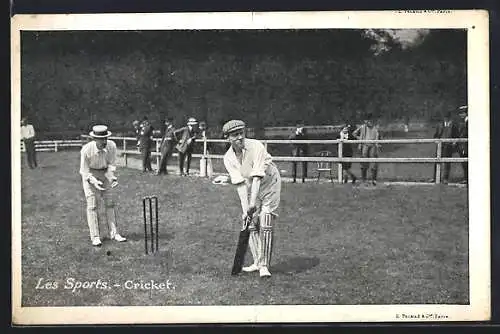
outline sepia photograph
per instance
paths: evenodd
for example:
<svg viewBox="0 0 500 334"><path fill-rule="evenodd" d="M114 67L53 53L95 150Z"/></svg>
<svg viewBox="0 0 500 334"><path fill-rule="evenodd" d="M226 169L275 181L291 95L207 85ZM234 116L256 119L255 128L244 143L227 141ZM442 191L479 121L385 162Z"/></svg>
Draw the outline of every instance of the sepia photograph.
<svg viewBox="0 0 500 334"><path fill-rule="evenodd" d="M424 322L489 320L490 314L489 102L488 15L486 11L432 11L132 14L15 15L12 19L12 285L13 324L340 322Z"/></svg>

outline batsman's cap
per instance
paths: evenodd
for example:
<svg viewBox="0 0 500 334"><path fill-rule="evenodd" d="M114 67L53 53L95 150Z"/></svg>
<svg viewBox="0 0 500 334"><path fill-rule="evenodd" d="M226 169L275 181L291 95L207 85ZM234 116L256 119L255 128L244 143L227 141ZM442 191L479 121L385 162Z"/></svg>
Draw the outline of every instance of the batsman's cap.
<svg viewBox="0 0 500 334"><path fill-rule="evenodd" d="M369 113L365 114L365 115L364 119L367 120L372 120L373 116L372 113Z"/></svg>
<svg viewBox="0 0 500 334"><path fill-rule="evenodd" d="M93 138L106 138L110 136L111 136L112 133L109 131L107 126L103 125L96 125L92 127L92 131L88 134Z"/></svg>
<svg viewBox="0 0 500 334"><path fill-rule="evenodd" d="M468 113L468 106L466 105L462 105L464 106L460 106L458 109L458 113Z"/></svg>
<svg viewBox="0 0 500 334"><path fill-rule="evenodd" d="M243 121L239 120L230 120L224 124L222 130L224 135L227 135L232 132L239 130L244 129L246 125L245 124Z"/></svg>
<svg viewBox="0 0 500 334"><path fill-rule="evenodd" d="M197 120L193 117L190 117L188 120L187 125L196 125L198 124Z"/></svg>

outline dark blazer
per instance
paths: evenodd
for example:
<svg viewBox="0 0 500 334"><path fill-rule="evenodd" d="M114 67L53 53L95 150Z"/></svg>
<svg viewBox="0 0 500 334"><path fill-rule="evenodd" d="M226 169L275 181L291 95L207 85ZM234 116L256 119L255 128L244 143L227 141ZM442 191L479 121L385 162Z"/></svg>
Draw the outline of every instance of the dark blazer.
<svg viewBox="0 0 500 334"><path fill-rule="evenodd" d="M460 138L468 138L468 121L466 120L461 120L457 127L459 129L457 130L459 139ZM463 156L468 156L468 143L466 142L460 142L462 143L458 143L458 147L460 154L465 155Z"/></svg>
<svg viewBox="0 0 500 334"><path fill-rule="evenodd" d="M352 157L353 155L353 144L344 142L342 146L342 156L345 157ZM356 140L357 138L350 132L348 135L347 140ZM336 139L340 139L341 138L341 134L339 134L336 138Z"/></svg>
<svg viewBox="0 0 500 334"><path fill-rule="evenodd" d="M184 127L174 131L174 137L177 143L176 148L179 152L184 153L187 151L192 149L195 141L195 138L197 134L194 130L194 128L191 132L187 126L185 127Z"/></svg>
<svg viewBox="0 0 500 334"><path fill-rule="evenodd" d="M442 121L437 125L433 138L458 138L459 134L459 130L457 125L455 121L451 120L450 121L448 126L445 126L445 122L443 121Z"/></svg>
<svg viewBox="0 0 500 334"><path fill-rule="evenodd" d="M174 126L170 126L172 127L167 128L164 133L161 144L161 148L160 148L162 152L167 149L169 150L173 148L173 144L176 142L174 136L175 129Z"/></svg>
<svg viewBox="0 0 500 334"><path fill-rule="evenodd" d="M152 125L148 122L144 122L141 126L140 134L139 139L139 146L142 148L150 147L152 144L151 136L153 135L153 129Z"/></svg>

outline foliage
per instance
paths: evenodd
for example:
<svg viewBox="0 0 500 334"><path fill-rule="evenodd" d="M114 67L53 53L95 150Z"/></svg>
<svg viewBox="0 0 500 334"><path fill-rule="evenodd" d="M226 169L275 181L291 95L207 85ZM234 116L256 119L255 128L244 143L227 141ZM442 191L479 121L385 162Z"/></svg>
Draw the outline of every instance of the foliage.
<svg viewBox="0 0 500 334"><path fill-rule="evenodd" d="M92 123L105 122L121 132L130 128L132 121L147 115L156 122L168 115L174 117L177 126L182 126L190 115L206 120L209 126L217 128L229 118L243 118L253 127L293 125L300 118L308 124L328 124L358 120L369 111L384 120L400 119L408 116L413 119L430 120L461 103L466 103L466 33L458 30L433 30L416 48L404 49L393 46L390 51L377 56L373 54L374 40L359 30L287 30L283 31L159 31L112 32L22 32L22 112L32 117L41 132L71 129L87 132Z"/></svg>

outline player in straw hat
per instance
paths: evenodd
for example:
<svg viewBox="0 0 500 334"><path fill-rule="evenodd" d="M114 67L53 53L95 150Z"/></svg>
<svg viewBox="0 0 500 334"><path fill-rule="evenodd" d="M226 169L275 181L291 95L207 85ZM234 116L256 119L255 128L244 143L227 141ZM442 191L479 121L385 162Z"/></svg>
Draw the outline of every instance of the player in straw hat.
<svg viewBox="0 0 500 334"><path fill-rule="evenodd" d="M86 198L87 216L87 220L89 228L91 241L94 246L101 246L101 240L99 231L98 208L99 202L104 202L105 208L106 220L108 224L109 235L110 239L122 242L127 240L117 232L115 209L115 204L110 192L114 188L118 185L117 178L114 173L116 169L115 165L117 148L115 143L107 138L112 134L105 125L94 125L89 135L93 140L84 145L81 150L80 171L82 179L84 193Z"/></svg>
<svg viewBox="0 0 500 334"><path fill-rule="evenodd" d="M254 262L251 266L242 268L244 272L259 271L261 277L271 276L269 269L272 254L273 230L273 223L275 222L280 201L281 179L279 172L270 155L263 144L259 140L245 138L245 123L240 120L231 120L223 125L223 136L229 140L230 146L224 156L224 165L229 174L232 184L236 186L240 200L244 221L247 215L255 216L249 228L250 232L249 246Z"/></svg>

